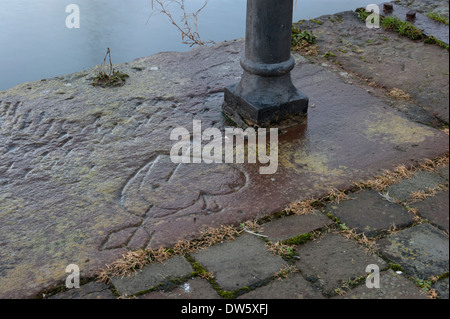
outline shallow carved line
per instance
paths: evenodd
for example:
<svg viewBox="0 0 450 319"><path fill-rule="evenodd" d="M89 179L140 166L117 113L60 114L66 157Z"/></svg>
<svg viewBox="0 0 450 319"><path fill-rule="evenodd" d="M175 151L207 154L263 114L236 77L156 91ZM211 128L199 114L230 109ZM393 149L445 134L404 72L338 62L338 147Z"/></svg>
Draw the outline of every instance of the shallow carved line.
<svg viewBox="0 0 450 319"><path fill-rule="evenodd" d="M10 111L11 113L12 111L12 115L9 116L15 117L16 116L16 112L18 108L18 106L23 102L18 101L14 103L13 103L11 108Z"/></svg>
<svg viewBox="0 0 450 319"><path fill-rule="evenodd" d="M8 116L9 107L11 106L11 102L5 101L3 102L2 103L2 107L3 105L2 109L3 109L2 113L6 116Z"/></svg>
<svg viewBox="0 0 450 319"><path fill-rule="evenodd" d="M21 117L23 118L22 125L22 130L24 130L30 126L34 122L31 120L32 121L28 121L29 118L31 113L32 113L32 111L31 109L29 110L25 113L26 114Z"/></svg>
<svg viewBox="0 0 450 319"><path fill-rule="evenodd" d="M152 164L154 163L148 163L151 161L146 161L144 165L141 167L127 179L122 189L120 197L120 204L124 209L127 213L130 213L137 216L142 217L141 215L131 212L127 207L126 203L123 201L127 199L125 194L130 186L134 181L135 180L141 178L142 180L145 176L139 176L142 170L150 164L154 165ZM148 204L151 209L151 203L149 203L141 196L139 196L141 200ZM135 190L134 190L137 194L139 190L139 188ZM157 155L151 157L152 159L156 158ZM149 209L147 209L145 214L146 214Z"/></svg>
<svg viewBox="0 0 450 319"><path fill-rule="evenodd" d="M134 225L122 227L115 230L113 230L108 233L100 244L98 250L107 250L111 249L120 248L121 247L113 247L106 249L104 249L104 247L108 242L111 236L116 233L132 228L136 228L132 234L125 243L122 243L122 246L126 246L134 235L138 228L142 225L143 219L142 219Z"/></svg>
<svg viewBox="0 0 450 319"><path fill-rule="evenodd" d="M5 104L1 99L0 101L0 118L1 118L3 111L4 107L2 106Z"/></svg>

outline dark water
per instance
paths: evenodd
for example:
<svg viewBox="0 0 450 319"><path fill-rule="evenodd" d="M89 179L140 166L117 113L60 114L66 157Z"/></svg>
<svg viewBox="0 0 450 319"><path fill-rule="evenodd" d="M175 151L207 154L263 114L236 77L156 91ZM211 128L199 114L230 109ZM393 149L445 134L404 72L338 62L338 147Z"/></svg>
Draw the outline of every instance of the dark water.
<svg viewBox="0 0 450 319"><path fill-rule="evenodd" d="M181 42L181 35L164 14L158 13L152 14L151 0L0 0L0 90L8 89L20 83L52 77L85 69L102 63L107 47L111 48L113 63L121 63L162 51L185 51L191 48ZM218 42L243 37L245 30L245 20L246 0L211 0L199 16L198 28L202 39ZM352 9L370 4L371 0L298 0L296 6L294 20L314 18L324 14L329 14ZM80 7L80 29L68 29L65 22L67 17L66 6L73 3ZM204 0L186 0L188 11L194 11L200 7ZM179 20L180 16L173 10L174 18Z"/></svg>

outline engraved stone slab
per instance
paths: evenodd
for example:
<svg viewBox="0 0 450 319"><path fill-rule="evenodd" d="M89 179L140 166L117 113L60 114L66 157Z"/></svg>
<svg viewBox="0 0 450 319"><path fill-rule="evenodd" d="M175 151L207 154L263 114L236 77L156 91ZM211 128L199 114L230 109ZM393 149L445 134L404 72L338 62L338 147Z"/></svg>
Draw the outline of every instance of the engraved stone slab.
<svg viewBox="0 0 450 319"><path fill-rule="evenodd" d="M260 164L204 164L174 165L167 158L174 143L169 137L174 128L183 127L192 132L193 119L201 120L204 128L213 127L223 130L227 125L221 111L224 88L236 82L241 74L239 62L243 47L243 41L234 41L181 53L163 53L114 67L130 75L124 86L112 89L91 86L97 68L46 80L23 84L4 92L0 92L0 261L0 297L32 297L44 288L61 283L66 278L65 267L73 262L80 267L82 277L90 277L100 268L118 258L128 249L173 245L177 240L196 237L204 228L233 223L280 211L292 202L313 196L320 197L327 193L330 186L340 188L352 186L353 181L367 178L401 163L408 164L420 159L433 157L448 151L448 136L440 131L411 122L363 89L344 83L339 77L317 65L301 62L291 73L294 85L301 88L315 106L309 111L307 121L298 127L279 133L278 171L273 175L259 175Z"/></svg>

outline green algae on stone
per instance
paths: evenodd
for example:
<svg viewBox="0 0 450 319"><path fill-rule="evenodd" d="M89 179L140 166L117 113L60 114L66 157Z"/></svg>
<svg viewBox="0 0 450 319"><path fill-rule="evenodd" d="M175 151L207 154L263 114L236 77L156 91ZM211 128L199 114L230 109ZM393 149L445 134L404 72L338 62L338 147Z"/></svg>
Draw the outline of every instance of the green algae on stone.
<svg viewBox="0 0 450 319"><path fill-rule="evenodd" d="M396 145L407 144L416 144L424 142L426 138L434 136L434 134L432 130L421 125L415 124L413 126L411 122L399 115L389 114L389 117L382 116L381 114L377 114L371 119L366 120L367 129L365 133L366 137L370 140L382 140Z"/></svg>

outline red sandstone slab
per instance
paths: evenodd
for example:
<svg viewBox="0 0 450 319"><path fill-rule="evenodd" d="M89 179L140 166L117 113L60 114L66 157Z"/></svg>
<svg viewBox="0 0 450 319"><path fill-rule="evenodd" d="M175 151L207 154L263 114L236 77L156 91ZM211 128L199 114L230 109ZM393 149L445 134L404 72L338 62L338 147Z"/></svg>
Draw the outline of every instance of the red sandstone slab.
<svg viewBox="0 0 450 319"><path fill-rule="evenodd" d="M260 164L187 164L173 165L166 160L174 143L169 137L172 130L180 126L191 130L194 119L202 120L202 126L223 129L227 125L221 113L224 87L236 82L242 73L238 60L244 46L238 41L182 53L159 54L117 67L131 76L124 87L111 89L95 88L90 85L95 70L22 85L0 94L0 261L0 297L31 297L41 289L61 282L66 278L65 267L72 262L79 265L83 276L92 276L97 269L117 258L126 250L174 244L179 239L196 237L203 228L231 224L280 211L292 202L313 196L319 197L327 193L330 187L347 188L355 181L368 178L382 170L436 156L448 151L448 135L432 128L413 123L360 88L344 83L336 76L319 66L311 64L299 64L293 72L294 84L310 97L312 104L307 120L301 125L279 135L279 166L275 175L259 175Z"/></svg>

